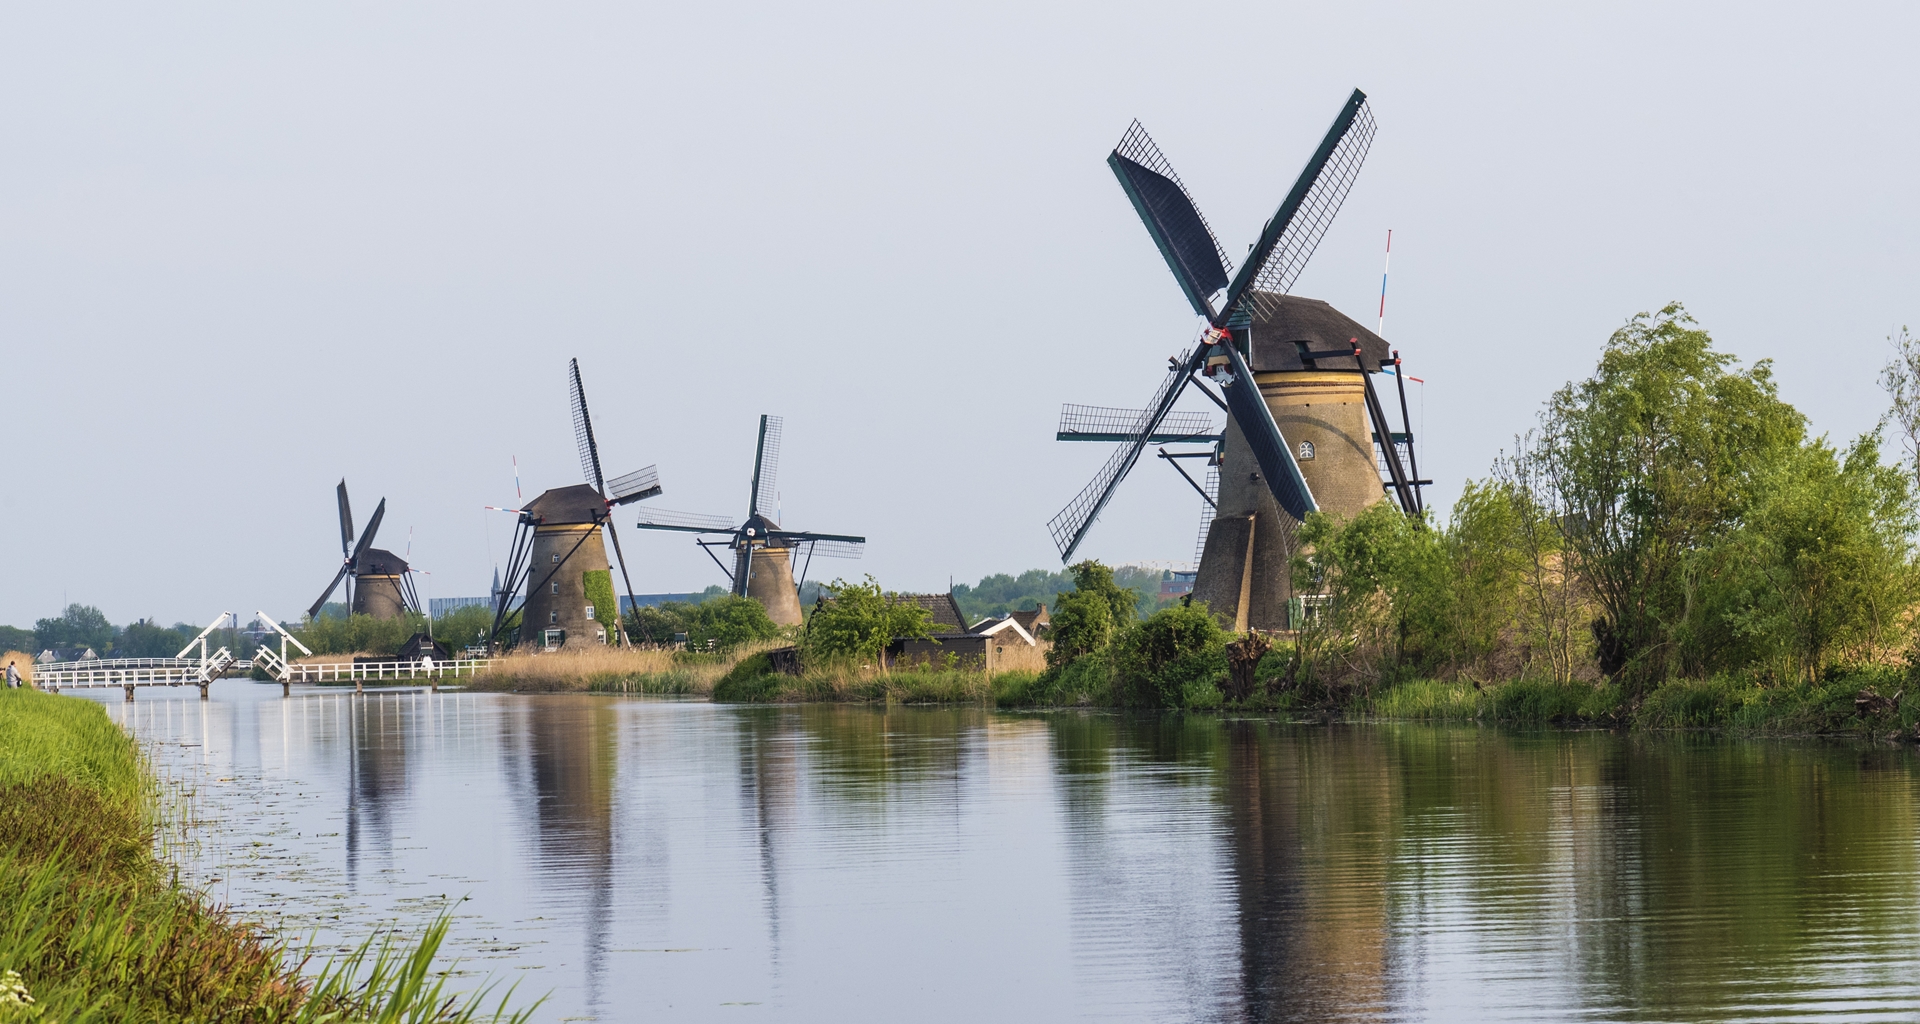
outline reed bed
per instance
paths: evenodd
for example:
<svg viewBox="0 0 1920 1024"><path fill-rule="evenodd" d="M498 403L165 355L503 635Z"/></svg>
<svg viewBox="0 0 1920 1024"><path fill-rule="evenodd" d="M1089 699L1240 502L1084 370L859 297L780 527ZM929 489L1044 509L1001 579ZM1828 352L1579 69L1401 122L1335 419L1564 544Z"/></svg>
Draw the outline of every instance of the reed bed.
<svg viewBox="0 0 1920 1024"><path fill-rule="evenodd" d="M473 680L470 690L523 692L583 692L705 696L712 693L716 683L744 660L781 644L768 641L719 654L650 647L616 648L593 646L577 651L564 650L534 654L511 654L495 660L491 668Z"/></svg>
<svg viewBox="0 0 1920 1024"><path fill-rule="evenodd" d="M32 685L34 663L32 655L19 651L9 650L0 655L0 672L3 672L5 665L9 662L13 662L26 685Z"/></svg>
<svg viewBox="0 0 1920 1024"><path fill-rule="evenodd" d="M521 1021L532 1011L508 1012L505 995L488 1011L488 991L456 996L432 965L448 925L443 915L410 944L385 937L305 973L308 962L181 884L154 854L156 789L135 745L93 701L23 690L0 693L0 1020L73 1023L113 1021L196 1022L426 1022Z"/></svg>
<svg viewBox="0 0 1920 1024"><path fill-rule="evenodd" d="M826 702L928 704L994 704L998 692L1012 680L1026 681L1034 675L1030 672L990 673L962 668L935 668L918 666L885 670L873 664L847 660L807 666L798 676L775 673L766 657L746 657L716 683L711 694L716 702L759 703Z"/></svg>

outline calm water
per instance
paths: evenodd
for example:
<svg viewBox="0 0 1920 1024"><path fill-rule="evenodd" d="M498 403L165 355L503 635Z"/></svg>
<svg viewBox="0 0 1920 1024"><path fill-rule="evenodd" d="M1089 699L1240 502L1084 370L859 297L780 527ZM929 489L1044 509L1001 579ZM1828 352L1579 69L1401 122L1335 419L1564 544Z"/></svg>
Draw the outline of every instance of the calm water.
<svg viewBox="0 0 1920 1024"><path fill-rule="evenodd" d="M1252 721L839 707L757 708L605 697L303 692L228 680L202 705L192 688L104 702L150 748L158 769L192 790L184 872L245 912L330 944L393 920L409 927L456 902L452 950L468 969L547 994L542 1020L1446 1020L1912 1020L1920 1016L1920 779L1910 750L1820 744L1407 726L1311 727Z"/></svg>

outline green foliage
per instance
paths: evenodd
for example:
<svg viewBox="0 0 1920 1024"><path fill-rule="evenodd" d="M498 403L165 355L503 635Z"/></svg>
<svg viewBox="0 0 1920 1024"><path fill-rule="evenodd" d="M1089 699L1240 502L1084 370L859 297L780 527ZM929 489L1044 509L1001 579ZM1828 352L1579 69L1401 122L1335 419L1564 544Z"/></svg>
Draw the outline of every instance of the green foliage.
<svg viewBox="0 0 1920 1024"><path fill-rule="evenodd" d="M1613 335L1592 378L1567 385L1550 399L1527 457L1544 470L1556 511L1564 518L1569 566L1584 579L1601 611L1596 627L1605 672L1620 673L1631 690L1642 693L1678 666L1676 640L1688 611L1688 563L1693 553L1742 524L1780 464L1798 449L1805 431L1803 416L1780 399L1767 360L1740 371L1731 356L1714 351L1710 337L1675 303L1650 316L1642 313Z"/></svg>
<svg viewBox="0 0 1920 1024"><path fill-rule="evenodd" d="M834 598L815 607L807 622L803 651L808 660L841 658L876 663L887 645L896 638L924 638L931 635L931 613L919 605L897 601L883 591L875 579L869 574L863 583L853 583L840 579L829 585Z"/></svg>
<svg viewBox="0 0 1920 1024"><path fill-rule="evenodd" d="M116 631L113 626L97 607L70 603L59 617L38 619L34 628L34 642L36 649L68 649L76 651L89 648L105 658L112 649Z"/></svg>
<svg viewBox="0 0 1920 1024"><path fill-rule="evenodd" d="M1054 645L1048 654L1049 668L1057 668L1085 655L1105 650L1120 631L1134 620L1138 595L1132 590L1119 585L1112 570L1097 561L1085 560L1070 567L1076 589L1058 595L1051 615L1050 636Z"/></svg>
<svg viewBox="0 0 1920 1024"><path fill-rule="evenodd" d="M442 915L415 944L370 941L303 979L286 965L305 961L204 901L198 893L178 885L152 852L151 781L141 770L138 749L94 701L26 691L0 691L0 966L0 1019L31 1020L23 995L46 1021L151 1021L163 1024L209 1021L457 1022L526 1018L481 1010L482 993L455 995L432 967L449 920Z"/></svg>
<svg viewBox="0 0 1920 1024"><path fill-rule="evenodd" d="M1131 706L1173 708L1190 706L1190 687L1201 686L1212 690L1212 707L1219 704L1220 696L1216 681L1227 674L1225 646L1229 638L1204 605L1178 605L1161 610L1121 632L1113 645L1114 688L1121 701Z"/></svg>
<svg viewBox="0 0 1920 1024"><path fill-rule="evenodd" d="M323 617L288 630L316 654L343 654L394 655L414 634L427 629L425 616L409 613L397 619L380 620L365 614L356 614L343 618Z"/></svg>
<svg viewBox="0 0 1920 1024"><path fill-rule="evenodd" d="M716 682L712 694L712 700L717 703L748 703L763 702L773 699L778 690L780 681L773 669L770 656L765 653L758 653L744 658Z"/></svg>
<svg viewBox="0 0 1920 1024"><path fill-rule="evenodd" d="M0 626L0 650L16 650L36 655L40 649L36 644L36 636L34 631L10 626Z"/></svg>
<svg viewBox="0 0 1920 1024"><path fill-rule="evenodd" d="M1901 646L1905 629L1902 619L1917 597L1911 536L1918 526L1908 475L1879 461L1880 435L1877 430L1856 440L1843 457L1819 438L1766 468L1748 514L1733 529L1694 552L1688 564L1692 615L1681 635L1689 669L1701 674L1754 667L1784 679L1813 680L1840 650L1852 664L1874 663Z"/></svg>
<svg viewBox="0 0 1920 1024"><path fill-rule="evenodd" d="M199 631L186 629L180 626L162 627L149 619L135 621L123 628L114 648L114 656L133 658L163 658L175 656Z"/></svg>
<svg viewBox="0 0 1920 1024"><path fill-rule="evenodd" d="M762 605L752 599L723 593L698 603L667 602L661 605L634 609L627 617L627 630L633 642L643 644L666 644L674 641L676 634L685 633L689 649L704 649L711 639L716 650L727 651L745 644L779 638L783 629L771 621Z"/></svg>
<svg viewBox="0 0 1920 1024"><path fill-rule="evenodd" d="M451 646L457 656L462 648L471 645L481 645L486 643L486 635L492 624L494 608L484 605L469 605L456 608L435 619L432 626L433 635L438 640Z"/></svg>
<svg viewBox="0 0 1920 1024"><path fill-rule="evenodd" d="M1031 610L1045 604L1052 610L1061 595L1077 585L1072 571L1051 571L1044 569L1032 569L1018 575L998 574L987 576L974 585L960 584L953 587L953 594L970 622L1016 610ZM1167 571L1131 566L1121 566L1111 572L1112 581L1119 586L1135 591L1135 617L1144 617L1159 608L1158 593L1160 582L1171 575Z"/></svg>
<svg viewBox="0 0 1920 1024"><path fill-rule="evenodd" d="M586 600L594 608L594 617L606 631L607 643L618 644L619 602L615 595L610 570L583 571L583 586Z"/></svg>

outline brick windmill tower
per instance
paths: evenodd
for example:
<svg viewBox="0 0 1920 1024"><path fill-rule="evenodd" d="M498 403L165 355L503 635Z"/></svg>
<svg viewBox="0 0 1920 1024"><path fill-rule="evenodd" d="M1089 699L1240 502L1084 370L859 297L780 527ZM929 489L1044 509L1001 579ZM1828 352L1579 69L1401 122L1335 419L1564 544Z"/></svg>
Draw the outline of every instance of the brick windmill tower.
<svg viewBox="0 0 1920 1024"><path fill-rule="evenodd" d="M1199 340L1174 360L1151 402L1118 431L1119 446L1093 480L1048 525L1065 562L1149 443L1170 439L1164 427L1188 385L1229 413L1222 435L1178 438L1212 445L1203 455L1218 472L1218 496L1202 492L1214 509L1192 594L1235 630L1295 628L1303 605L1293 601L1291 567L1299 524L1315 510L1349 518L1390 493L1407 515L1421 515L1421 499L1402 389L1403 432L1391 432L1373 378L1385 368L1397 375L1398 358L1380 338L1324 302L1290 295L1289 290L1324 235L1356 177L1376 130L1364 93L1355 90L1236 273L1179 177L1137 121L1107 160L1197 316L1203 319Z"/></svg>

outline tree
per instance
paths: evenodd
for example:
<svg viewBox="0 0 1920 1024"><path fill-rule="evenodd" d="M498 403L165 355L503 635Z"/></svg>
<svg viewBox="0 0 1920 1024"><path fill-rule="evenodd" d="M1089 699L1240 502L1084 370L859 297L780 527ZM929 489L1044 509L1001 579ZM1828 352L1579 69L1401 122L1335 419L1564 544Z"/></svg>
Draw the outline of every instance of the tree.
<svg viewBox="0 0 1920 1024"><path fill-rule="evenodd" d="M1908 468L1920 480L1920 339L1913 336L1904 324L1897 333L1887 338L1895 353L1881 372L1880 382L1891 398L1891 417L1900 429Z"/></svg>
<svg viewBox="0 0 1920 1024"><path fill-rule="evenodd" d="M1070 567L1076 589L1058 594L1049 629L1053 645L1047 656L1049 667L1062 666L1083 655L1106 649L1118 632L1134 621L1137 597L1135 590L1117 585L1112 570L1095 560L1086 560Z"/></svg>
<svg viewBox="0 0 1920 1024"><path fill-rule="evenodd" d="M1228 638L1204 604L1177 605L1161 610L1121 632L1114 642L1114 678L1116 695L1129 704L1148 707L1179 707L1184 704L1187 684L1223 677L1227 668L1225 648Z"/></svg>
<svg viewBox="0 0 1920 1024"><path fill-rule="evenodd" d="M36 646L43 649L70 650L77 651L89 648L104 656L111 648L116 630L100 610L92 606L69 604L60 617L37 619L34 630Z"/></svg>
<svg viewBox="0 0 1920 1024"><path fill-rule="evenodd" d="M1685 566L1689 553L1741 522L1757 495L1756 481L1796 449L1805 431L1802 415L1779 399L1767 360L1741 372L1730 356L1713 351L1711 339L1676 303L1654 315L1639 314L1610 338L1593 377L1565 386L1550 399L1528 457L1546 478L1553 513L1562 519L1569 566L1589 585L1601 612L1593 627L1604 671L1621 679L1631 693L1642 693L1676 667L1675 633L1687 615Z"/></svg>
<svg viewBox="0 0 1920 1024"><path fill-rule="evenodd" d="M1746 517L1734 529L1697 553L1689 569L1691 629L1683 635L1689 670L1699 673L1769 664L1786 678L1813 680L1841 649L1856 663L1872 663L1900 644L1904 614L1917 595L1911 536L1920 523L1914 509L1912 484L1903 469L1880 462L1881 430L1859 437L1842 455L1820 438L1770 470Z"/></svg>
<svg viewBox="0 0 1920 1024"><path fill-rule="evenodd" d="M135 658L166 658L175 656L187 642L197 634L198 630L183 633L179 627L162 627L151 619L142 619L133 622L124 627L113 651L117 656Z"/></svg>
<svg viewBox="0 0 1920 1024"><path fill-rule="evenodd" d="M885 593L873 577L868 575L863 583L853 583L837 578L828 588L834 596L816 606L807 623L804 645L808 658L849 658L865 662L878 662L886 647L896 638L925 638L931 635L931 612L917 604L897 600L894 595Z"/></svg>

